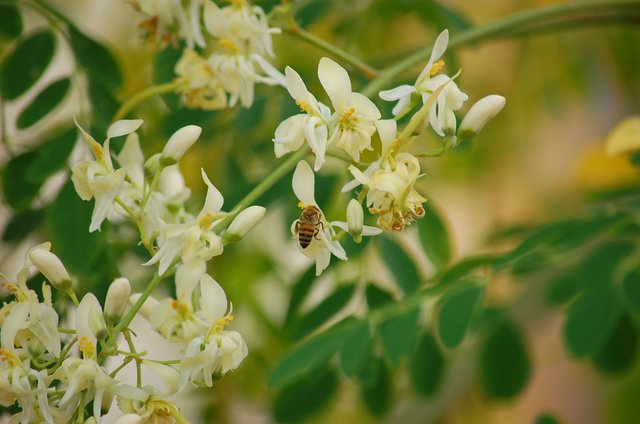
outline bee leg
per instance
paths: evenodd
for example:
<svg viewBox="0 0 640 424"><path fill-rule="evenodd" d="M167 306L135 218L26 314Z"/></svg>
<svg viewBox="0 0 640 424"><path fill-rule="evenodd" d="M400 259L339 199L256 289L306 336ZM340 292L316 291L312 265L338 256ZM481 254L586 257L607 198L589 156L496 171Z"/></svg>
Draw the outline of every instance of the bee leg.
<svg viewBox="0 0 640 424"><path fill-rule="evenodd" d="M316 236L319 234L320 228L316 228L314 234L314 238L317 240L321 240ZM319 226L322 227L322 231L324 232L324 226L322 221L321 223L320 221Z"/></svg>
<svg viewBox="0 0 640 424"><path fill-rule="evenodd" d="M296 235L297 234L299 233L300 224L300 220L297 220L295 223L294 231Z"/></svg>

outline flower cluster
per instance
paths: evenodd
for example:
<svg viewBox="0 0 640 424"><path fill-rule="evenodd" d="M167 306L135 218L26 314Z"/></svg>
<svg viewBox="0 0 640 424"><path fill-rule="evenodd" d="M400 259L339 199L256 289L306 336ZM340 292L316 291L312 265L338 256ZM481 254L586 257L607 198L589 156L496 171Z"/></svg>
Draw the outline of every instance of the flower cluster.
<svg viewBox="0 0 640 424"><path fill-rule="evenodd" d="M458 128L455 114L469 97L459 89L454 79L441 72L445 67L442 58L448 43L448 31L444 30L438 37L428 62L413 85L404 85L378 93L383 100L398 101L392 111L396 119L382 119L380 111L369 98L352 90L350 78L346 70L331 59L321 58L318 67L318 77L331 103L332 108L319 101L307 88L299 74L290 67L285 68L286 88L301 110L299 114L287 118L276 128L273 140L276 158L300 149L305 145L315 154L314 171L320 171L330 149L342 150L348 157L348 169L354 179L343 187L343 193L362 186L358 199L352 199L347 209L347 223L327 223L322 212L313 199L313 173L306 163L299 164L294 176L293 187L303 209L302 217L295 222L292 231L298 238L304 254L316 260L316 269L318 273L327 267L331 253L343 261L347 257L338 242L340 235L335 234L334 227L350 233L357 242L362 235L373 235L385 230L401 231L411 222L425 215L423 204L427 199L415 191L415 182L423 175L417 155L406 151L409 144L429 126L442 138L443 146L440 151L455 147L460 141L474 137L486 123L501 110L505 102L503 97L496 95L485 97L472 106ZM371 227L363 231L362 200L367 204L369 212L377 216L377 231ZM361 163L361 153L367 150L375 152L377 159L368 163ZM412 117L402 131L398 131L397 120L412 112ZM376 134L380 142L379 150L374 148L373 140ZM311 205L317 209L306 209ZM339 151L336 156L345 155Z"/></svg>
<svg viewBox="0 0 640 424"><path fill-rule="evenodd" d="M223 197L202 170L202 176L207 186L207 194L202 208L196 216L185 210L184 203L189 194L178 167L179 160L200 135L201 129L195 126L182 127L172 135L161 152L145 161L136 132L142 124L142 120L122 120L112 124L103 143L98 142L78 125L79 130L93 153L94 158L80 161L72 166L72 179L79 196L85 200L96 199L89 231L99 230L105 220L116 221L129 218L138 226L144 246L150 251L151 259L142 265L158 267L149 286L154 287L169 275L175 275L177 297L156 301L148 291L132 294L129 280L123 277L115 279L110 286L103 307L93 293L86 293L79 302L73 288L72 278L58 257L52 253L50 243L44 243L29 250L24 266L13 283L4 277L3 285L16 298L0 308L0 405L10 406L17 402L22 410L11 422L84 422L87 407L92 406L90 419L99 422L101 416L109 410L114 398L125 415L118 421L142 423L169 417L185 422L178 409L164 398L190 385L209 386L240 365L247 354L247 347L240 333L226 329L233 317L224 289L207 273L206 261L223 253L224 245L240 240L264 215L265 209L258 206L249 207L235 216L222 212ZM139 354L128 326L137 313L146 318L154 329L169 342L182 342L182 355L168 364ZM145 366L164 379L167 390L162 392L139 381L135 386L119 379L118 373L123 366L135 360L137 367ZM64 306L65 311L74 311L61 319L52 302L51 287L65 292L77 307ZM26 285L35 268L49 281L42 286L42 299ZM112 138L126 136L126 141L119 155L112 157L109 146ZM104 360L111 356L121 357L122 365L110 371L104 365ZM125 336L130 352L118 350L118 337ZM64 325L66 335L61 335L60 320L65 320Z"/></svg>
<svg viewBox="0 0 640 424"><path fill-rule="evenodd" d="M285 78L265 58L274 56L271 35L280 32L279 28L269 27L264 10L258 6L252 6L247 0L232 0L229 5L221 8L212 1L192 0L186 2L137 0L137 8L150 17L145 26L154 37L183 40L187 46L175 68L179 90L187 107L211 110L232 107L238 103L247 108L253 103L255 82L270 85L283 84Z"/></svg>

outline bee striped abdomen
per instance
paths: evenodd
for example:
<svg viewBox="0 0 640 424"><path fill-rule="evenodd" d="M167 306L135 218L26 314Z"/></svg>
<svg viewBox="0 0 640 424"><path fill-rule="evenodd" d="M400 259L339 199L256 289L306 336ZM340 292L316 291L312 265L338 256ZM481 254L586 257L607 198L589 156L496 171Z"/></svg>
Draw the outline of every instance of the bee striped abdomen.
<svg viewBox="0 0 640 424"><path fill-rule="evenodd" d="M321 219L321 212L317 206L310 205L304 208L300 218L296 223L295 228L295 233L297 236L300 247L304 249L308 247L312 241L317 235L322 224Z"/></svg>
<svg viewBox="0 0 640 424"><path fill-rule="evenodd" d="M318 233L314 226L309 227L300 225L298 232L298 238L300 246L304 249L304 248L308 247L314 237Z"/></svg>

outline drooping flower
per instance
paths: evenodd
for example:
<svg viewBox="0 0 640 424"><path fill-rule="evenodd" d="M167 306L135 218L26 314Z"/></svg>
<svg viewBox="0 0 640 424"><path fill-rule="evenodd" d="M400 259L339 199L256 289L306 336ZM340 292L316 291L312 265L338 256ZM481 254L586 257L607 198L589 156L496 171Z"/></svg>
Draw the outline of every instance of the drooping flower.
<svg viewBox="0 0 640 424"><path fill-rule="evenodd" d="M315 207L319 213L318 221L315 225L312 230L311 238L307 246L303 248L300 242L296 243L298 250L308 257L315 260L316 264L316 275L320 275L321 272L328 267L332 253L340 260L347 260L346 253L340 244L335 238L335 232L332 227L331 223L327 222L321 210L316 203L314 194L315 188L315 178L312 170L306 161L300 161L295 169L292 181L293 190L299 201L299 205L303 210L309 207ZM297 221L292 222L292 232L295 236L299 237L295 230Z"/></svg>
<svg viewBox="0 0 640 424"><path fill-rule="evenodd" d="M177 38L184 40L189 47L196 45L204 48L206 44L203 36L200 22L201 18L202 0L188 0L184 1L166 0L134 0L134 5L143 13L150 18L139 25L147 30L151 39L156 39L164 43L172 42Z"/></svg>

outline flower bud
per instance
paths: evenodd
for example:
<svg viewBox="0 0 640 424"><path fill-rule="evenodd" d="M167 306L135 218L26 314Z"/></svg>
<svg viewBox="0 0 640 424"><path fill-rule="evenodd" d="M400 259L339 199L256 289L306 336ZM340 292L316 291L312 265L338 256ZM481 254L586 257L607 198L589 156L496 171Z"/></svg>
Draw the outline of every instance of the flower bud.
<svg viewBox="0 0 640 424"><path fill-rule="evenodd" d="M98 340L104 339L107 335L107 328L104 316L101 310L93 308L89 311L88 316L88 320L89 328Z"/></svg>
<svg viewBox="0 0 640 424"><path fill-rule="evenodd" d="M362 236L364 216L363 210L361 204L355 199L351 199L347 207L347 222L348 230L351 235L357 243L360 243Z"/></svg>
<svg viewBox="0 0 640 424"><path fill-rule="evenodd" d="M127 307L131 290L129 281L125 278L118 278L113 281L108 290L105 301L104 314L106 321L110 323L114 323L120 319L124 313L126 307Z"/></svg>
<svg viewBox="0 0 640 424"><path fill-rule="evenodd" d="M58 257L49 251L44 249L35 249L29 252L29 259L56 289L67 291L71 288L71 279L66 269Z"/></svg>
<svg viewBox="0 0 640 424"><path fill-rule="evenodd" d="M176 131L169 139L163 150L160 162L162 166L168 166L177 163L183 156L188 149L193 145L200 135L202 131L200 127L193 125L188 125Z"/></svg>
<svg viewBox="0 0 640 424"><path fill-rule="evenodd" d="M161 153L156 153L147 159L147 160L144 164L144 175L147 177L153 177L156 173L160 171L160 163Z"/></svg>
<svg viewBox="0 0 640 424"><path fill-rule="evenodd" d="M506 100L503 96L497 95L489 95L476 102L470 109L462 121L458 133L458 137L461 139L466 139L473 138L484 126L487 122L501 111L505 104Z"/></svg>
<svg viewBox="0 0 640 424"><path fill-rule="evenodd" d="M457 125L455 113L451 109L447 109L446 111L445 109L445 121L444 125L443 130L446 136L451 136L455 134L456 132L456 123Z"/></svg>
<svg viewBox="0 0 640 424"><path fill-rule="evenodd" d="M226 244L232 242L238 241L244 237L263 217L266 211L265 207L257 206L250 206L239 213L229 226L223 237L223 243Z"/></svg>

